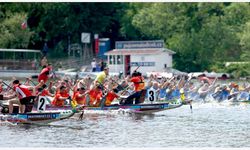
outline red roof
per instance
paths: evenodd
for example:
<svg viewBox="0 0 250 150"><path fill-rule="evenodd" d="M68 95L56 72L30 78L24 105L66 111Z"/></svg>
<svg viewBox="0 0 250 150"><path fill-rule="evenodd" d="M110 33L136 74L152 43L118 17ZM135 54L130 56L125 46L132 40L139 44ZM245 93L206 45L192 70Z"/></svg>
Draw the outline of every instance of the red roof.
<svg viewBox="0 0 250 150"><path fill-rule="evenodd" d="M114 49L111 51L109 51L104 54L107 55L124 55L139 54L158 54L165 51L162 50L164 49ZM170 51L171 54L173 52L174 55L174 52L172 51Z"/></svg>

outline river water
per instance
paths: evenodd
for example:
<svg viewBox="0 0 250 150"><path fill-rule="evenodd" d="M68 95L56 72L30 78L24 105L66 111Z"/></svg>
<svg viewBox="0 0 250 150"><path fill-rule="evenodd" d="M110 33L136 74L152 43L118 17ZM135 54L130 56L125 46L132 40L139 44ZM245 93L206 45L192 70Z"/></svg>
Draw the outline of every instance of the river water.
<svg viewBox="0 0 250 150"><path fill-rule="evenodd" d="M86 112L82 120L78 120L78 115L69 119L51 123L55 126L11 125L2 124L0 127L0 143L1 147L45 147L86 148L95 147L99 148L106 147L119 148L117 147L131 148L176 147L212 147L235 148L250 147L250 121L249 117L250 113L249 105L245 104L231 106L226 103L213 103L199 104L193 104L193 110L192 114L188 105L175 109L159 112L153 115L141 115L117 111L107 112Z"/></svg>

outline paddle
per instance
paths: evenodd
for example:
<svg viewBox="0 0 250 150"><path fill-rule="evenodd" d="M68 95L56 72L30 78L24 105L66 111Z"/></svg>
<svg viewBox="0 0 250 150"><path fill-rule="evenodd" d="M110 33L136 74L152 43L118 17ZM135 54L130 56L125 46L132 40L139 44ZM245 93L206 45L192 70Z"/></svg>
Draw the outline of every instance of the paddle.
<svg viewBox="0 0 250 150"><path fill-rule="evenodd" d="M184 83L183 87L188 83L190 82L193 76L193 72L189 77L187 81ZM189 103L191 112L192 114L192 100L189 101Z"/></svg>
<svg viewBox="0 0 250 150"><path fill-rule="evenodd" d="M14 91L15 91L13 87L10 86L3 81L1 82L6 85L6 86Z"/></svg>
<svg viewBox="0 0 250 150"><path fill-rule="evenodd" d="M34 81L30 80L28 81L32 81L31 82L35 87L36 83L35 85Z"/></svg>
<svg viewBox="0 0 250 150"><path fill-rule="evenodd" d="M82 120L83 118L84 112L83 110L78 119L78 120Z"/></svg>
<svg viewBox="0 0 250 150"><path fill-rule="evenodd" d="M193 101L189 100L191 101L187 101L185 100L184 89L182 93L181 91L181 96L180 97L182 101L182 102L189 103L190 107L191 113L194 112L192 110L192 106L191 102Z"/></svg>
<svg viewBox="0 0 250 150"><path fill-rule="evenodd" d="M140 67L140 65L136 66L138 67L132 72L136 72Z"/></svg>
<svg viewBox="0 0 250 150"><path fill-rule="evenodd" d="M99 84L100 86L101 84L103 91L105 88L106 92L105 91L106 94L103 94L102 99L101 97L100 105L102 109L105 105L106 99L107 94L109 90L109 89L106 88L102 83L98 82Z"/></svg>

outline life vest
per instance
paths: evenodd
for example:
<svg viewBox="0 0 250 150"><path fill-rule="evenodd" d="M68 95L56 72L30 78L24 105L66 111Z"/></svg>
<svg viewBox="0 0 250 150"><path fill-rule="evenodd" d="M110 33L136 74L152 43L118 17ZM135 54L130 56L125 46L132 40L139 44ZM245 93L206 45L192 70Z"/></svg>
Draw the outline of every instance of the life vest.
<svg viewBox="0 0 250 150"><path fill-rule="evenodd" d="M93 89L89 91L89 100L90 98L89 102L90 106L99 106L101 98L102 98L102 91L99 91L95 89Z"/></svg>
<svg viewBox="0 0 250 150"><path fill-rule="evenodd" d="M81 97L79 97L77 96L81 93L77 92L75 93L74 93L73 97L73 101L76 101L76 103L82 105L86 105L86 97L85 96Z"/></svg>
<svg viewBox="0 0 250 150"><path fill-rule="evenodd" d="M57 94L56 94L52 102L52 105L55 106L61 107L64 106L64 101L66 100L61 100L58 98L63 97L69 97L69 94L66 92L61 92Z"/></svg>
<svg viewBox="0 0 250 150"><path fill-rule="evenodd" d="M29 90L27 86L19 84L20 85L16 85L15 84L14 89L18 94L18 96L19 100L25 98L25 97L29 97L33 95L32 94Z"/></svg>
<svg viewBox="0 0 250 150"><path fill-rule="evenodd" d="M135 88L136 93L138 91L139 91L143 90L145 87L145 83L143 77L139 76L135 76L137 77L132 77L131 80L132 83L133 81Z"/></svg>
<svg viewBox="0 0 250 150"><path fill-rule="evenodd" d="M114 92L110 91L109 91L106 96L105 106L110 106L112 102L115 98L118 98L118 94L117 96Z"/></svg>

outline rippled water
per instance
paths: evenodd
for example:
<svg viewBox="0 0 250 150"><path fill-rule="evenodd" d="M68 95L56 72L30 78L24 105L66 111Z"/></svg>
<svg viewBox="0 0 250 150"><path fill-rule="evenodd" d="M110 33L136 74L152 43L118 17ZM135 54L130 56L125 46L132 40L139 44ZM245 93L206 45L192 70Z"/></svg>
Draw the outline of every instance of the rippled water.
<svg viewBox="0 0 250 150"><path fill-rule="evenodd" d="M224 147L250 147L250 116L249 105L244 105L230 106L226 104L209 103L205 104L193 104L193 112L192 114L188 106L183 106L179 108L156 113L155 115L139 115L126 113L122 113L117 111L96 113L90 112L85 114L83 120L78 120L78 116L65 120L52 123L55 126L41 126L7 125L0 126L0 143L1 147L87 147L140 147Z"/></svg>

